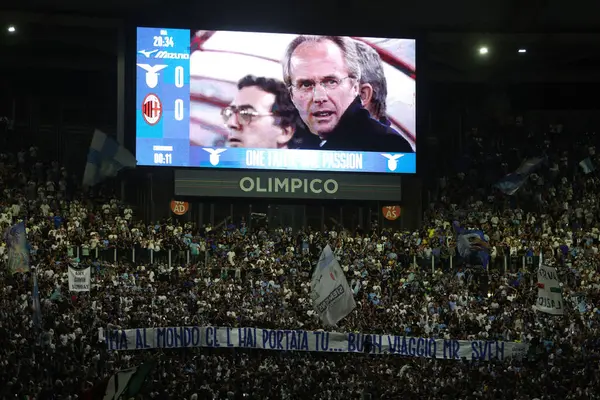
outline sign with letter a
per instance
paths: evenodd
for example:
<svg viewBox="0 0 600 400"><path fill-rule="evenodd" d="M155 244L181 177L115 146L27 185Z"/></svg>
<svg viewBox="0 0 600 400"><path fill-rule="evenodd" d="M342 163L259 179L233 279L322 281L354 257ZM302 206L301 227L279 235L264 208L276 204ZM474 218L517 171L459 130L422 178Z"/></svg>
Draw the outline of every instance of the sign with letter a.
<svg viewBox="0 0 600 400"><path fill-rule="evenodd" d="M564 315L564 302L562 294L562 287L558 279L557 268L540 265L538 271L538 280L537 284L538 290L538 295L536 303L532 309L552 315Z"/></svg>
<svg viewBox="0 0 600 400"><path fill-rule="evenodd" d="M396 206L385 206L382 208L383 216L388 220L393 221L399 218L401 214L401 209L399 205L394 205Z"/></svg>
<svg viewBox="0 0 600 400"><path fill-rule="evenodd" d="M171 207L172 212L176 215L181 216L185 214L186 214L189 209L189 204L188 202L178 201L173 200L170 205Z"/></svg>

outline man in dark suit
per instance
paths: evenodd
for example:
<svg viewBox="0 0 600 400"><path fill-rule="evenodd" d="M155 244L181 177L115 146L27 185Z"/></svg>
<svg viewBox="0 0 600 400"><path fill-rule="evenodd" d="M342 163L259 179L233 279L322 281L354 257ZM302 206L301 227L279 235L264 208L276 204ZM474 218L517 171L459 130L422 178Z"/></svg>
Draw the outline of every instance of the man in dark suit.
<svg viewBox="0 0 600 400"><path fill-rule="evenodd" d="M284 81L290 89L292 100L308 130L312 135L305 135L297 147L331 150L363 151L409 153L413 151L409 143L393 129L372 118L369 112L363 108L360 96L361 65L359 61L355 42L351 38L334 36L298 36L288 47L283 63Z"/></svg>

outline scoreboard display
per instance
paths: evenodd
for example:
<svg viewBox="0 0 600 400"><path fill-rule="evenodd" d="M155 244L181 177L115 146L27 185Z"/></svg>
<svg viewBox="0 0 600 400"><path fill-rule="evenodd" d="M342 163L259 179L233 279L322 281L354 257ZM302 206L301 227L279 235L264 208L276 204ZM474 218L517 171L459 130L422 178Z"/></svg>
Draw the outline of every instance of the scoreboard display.
<svg viewBox="0 0 600 400"><path fill-rule="evenodd" d="M136 156L139 165L173 165L184 166L189 163L189 115L190 93L189 80L190 38L188 30L174 29L138 29L137 42L137 88L136 139L137 145Z"/></svg>
<svg viewBox="0 0 600 400"><path fill-rule="evenodd" d="M136 156L138 165L241 169L387 173L414 173L416 169L416 92L415 39L307 36L292 34L216 31L138 27L137 31L136 66Z"/></svg>

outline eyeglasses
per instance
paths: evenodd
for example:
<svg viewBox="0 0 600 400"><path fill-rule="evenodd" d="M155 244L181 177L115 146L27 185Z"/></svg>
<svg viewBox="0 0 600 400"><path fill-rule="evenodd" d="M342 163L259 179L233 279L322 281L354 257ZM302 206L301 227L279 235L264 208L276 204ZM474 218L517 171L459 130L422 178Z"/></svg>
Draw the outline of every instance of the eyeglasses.
<svg viewBox="0 0 600 400"><path fill-rule="evenodd" d="M290 89L293 95L300 96L305 96L310 94L314 94L317 86L317 84L327 91L331 91L336 89L342 84L344 80L349 79L354 79L352 76L348 76L343 78L328 77L318 82L311 80L303 80L297 83L290 85Z"/></svg>
<svg viewBox="0 0 600 400"><path fill-rule="evenodd" d="M221 115L225 124L227 124L231 118L236 114L241 125L247 125L251 123L254 118L269 116L273 116L273 113L267 113L263 114L259 113L250 106L228 106L221 111Z"/></svg>

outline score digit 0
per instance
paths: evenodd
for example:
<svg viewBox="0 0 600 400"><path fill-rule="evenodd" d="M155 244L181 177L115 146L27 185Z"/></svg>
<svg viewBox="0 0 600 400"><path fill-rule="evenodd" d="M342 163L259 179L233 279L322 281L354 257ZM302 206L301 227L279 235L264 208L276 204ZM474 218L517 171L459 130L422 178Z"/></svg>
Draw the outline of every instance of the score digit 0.
<svg viewBox="0 0 600 400"><path fill-rule="evenodd" d="M182 121L184 116L184 103L182 99L176 99L175 101L174 112L174 116L175 120L180 121Z"/></svg>
<svg viewBox="0 0 600 400"><path fill-rule="evenodd" d="M183 88L184 84L184 68L181 66L177 66L175 69L175 86L178 88Z"/></svg>
<svg viewBox="0 0 600 400"><path fill-rule="evenodd" d="M182 99L176 99L174 107L174 118L178 121L182 121L184 116L184 104ZM178 88L183 88L185 82L184 77L184 68L181 66L177 66L175 69L175 86Z"/></svg>

